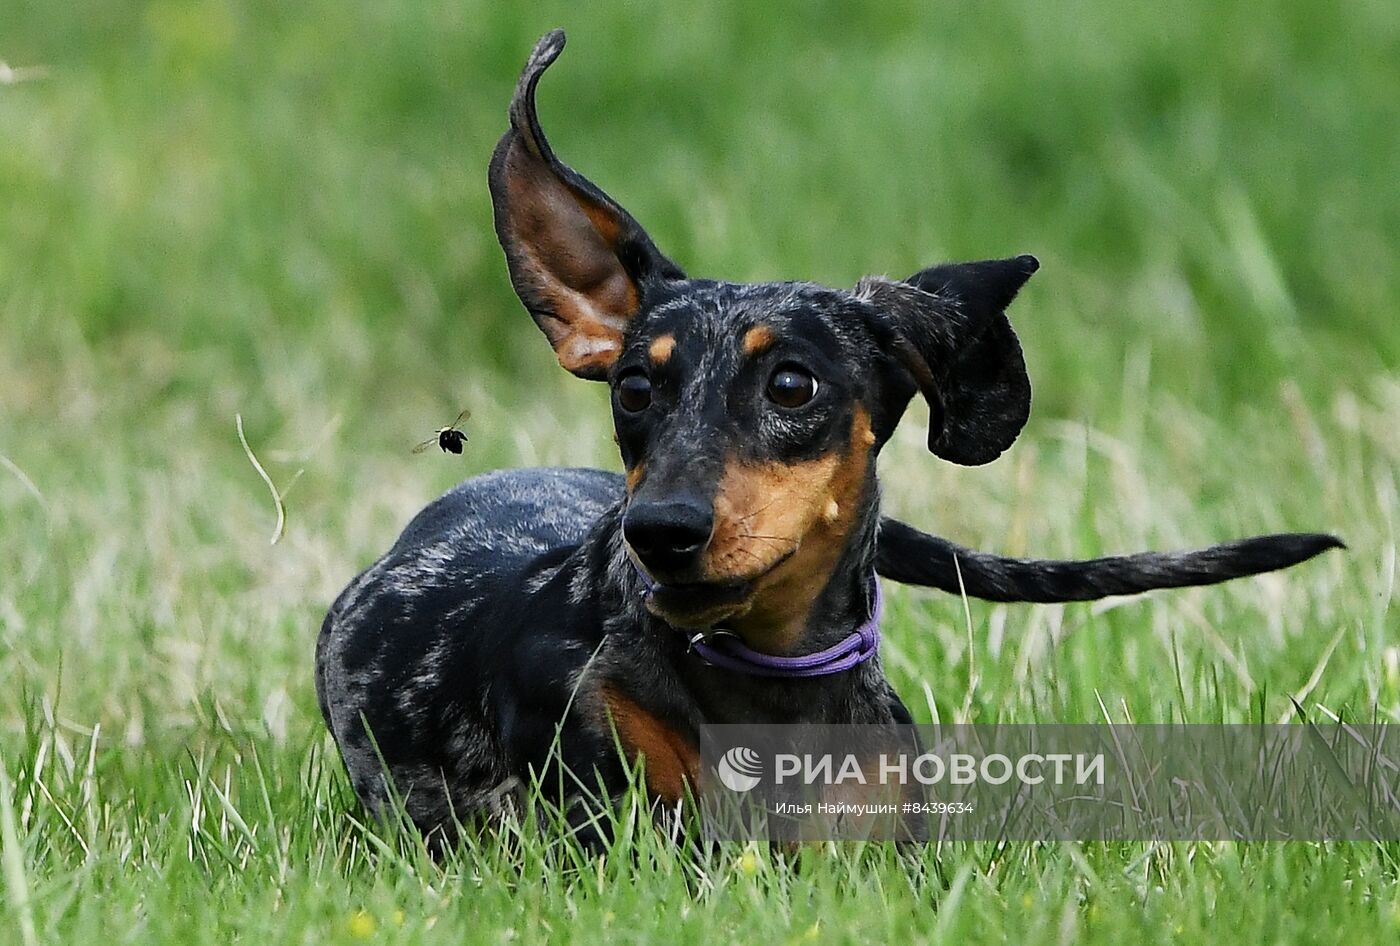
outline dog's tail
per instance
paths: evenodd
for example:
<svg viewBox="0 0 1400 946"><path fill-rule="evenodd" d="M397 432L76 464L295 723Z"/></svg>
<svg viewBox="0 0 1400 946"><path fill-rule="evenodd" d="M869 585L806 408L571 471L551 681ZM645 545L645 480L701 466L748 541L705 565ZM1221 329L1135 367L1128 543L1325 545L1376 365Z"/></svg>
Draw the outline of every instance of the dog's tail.
<svg viewBox="0 0 1400 946"><path fill-rule="evenodd" d="M1010 558L964 548L893 519L883 517L878 535L876 569L879 574L894 581L929 587L990 601L1047 603L1092 600L1115 595L1127 595L1153 589L1205 585L1293 566L1332 548L1345 548L1343 541L1329 534L1282 534L1253 537L1194 551L1157 553L1150 552L1080 561L1034 560Z"/></svg>

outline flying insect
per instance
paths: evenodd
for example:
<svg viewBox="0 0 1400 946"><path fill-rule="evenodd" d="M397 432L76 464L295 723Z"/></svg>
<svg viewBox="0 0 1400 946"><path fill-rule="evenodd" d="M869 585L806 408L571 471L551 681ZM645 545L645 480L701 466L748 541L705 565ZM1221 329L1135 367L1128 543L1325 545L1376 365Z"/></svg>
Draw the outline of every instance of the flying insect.
<svg viewBox="0 0 1400 946"><path fill-rule="evenodd" d="M461 430L460 426L471 418L471 413L469 409L464 409L452 424L437 430L433 436L423 441L413 448L412 453L419 454L435 444L445 453L462 454L464 445L468 440L466 433Z"/></svg>

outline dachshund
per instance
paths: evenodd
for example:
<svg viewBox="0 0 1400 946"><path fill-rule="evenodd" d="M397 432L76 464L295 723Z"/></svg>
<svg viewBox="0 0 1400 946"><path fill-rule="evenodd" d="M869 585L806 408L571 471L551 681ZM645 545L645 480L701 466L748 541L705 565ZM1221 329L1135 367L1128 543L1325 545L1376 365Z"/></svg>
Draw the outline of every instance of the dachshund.
<svg viewBox="0 0 1400 946"><path fill-rule="evenodd" d="M558 159L541 129L535 108L536 84L565 47L562 30L541 39L524 67L488 171L496 228L515 290L567 372L608 385L623 474L581 468L497 471L464 482L420 511L387 553L349 584L325 617L315 654L318 701L360 798L375 813L397 798L423 834L447 842L467 820L500 812L534 778L560 800L617 797L635 765L656 807L677 805L697 784L699 727L708 723L891 724L912 719L880 668L879 577L995 601L1059 602L1218 582L1294 565L1343 543L1326 534L1270 535L1183 553L1150 553L1077 562L1017 560L966 549L880 514L875 460L916 393L930 405L929 451L953 464L986 464L1012 445L1030 415L1030 386L1021 349L1005 310L1039 264L1032 256L935 266L901 281L868 277L849 290L799 282L741 284L688 277L614 199Z"/></svg>

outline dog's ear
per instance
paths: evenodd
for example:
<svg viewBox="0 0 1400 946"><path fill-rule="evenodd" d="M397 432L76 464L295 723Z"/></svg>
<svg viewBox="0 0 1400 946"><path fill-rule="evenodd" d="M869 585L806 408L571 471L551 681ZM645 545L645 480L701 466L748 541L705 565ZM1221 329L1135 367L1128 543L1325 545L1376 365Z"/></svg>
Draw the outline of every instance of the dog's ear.
<svg viewBox="0 0 1400 946"><path fill-rule="evenodd" d="M558 57L566 44L563 30L552 31L538 42L524 68L509 108L510 130L502 137L490 161L489 178L497 235L506 254L510 276L517 293L554 348L562 366L580 377L602 380L620 352L622 336L627 320L639 310L646 285L652 280L685 278L680 269L660 253L640 225L614 200L556 158L541 129L536 112L535 93L540 76Z"/></svg>
<svg viewBox="0 0 1400 946"><path fill-rule="evenodd" d="M1030 255L1008 259L944 265L921 271L902 283L878 278L863 279L856 289L857 296L873 306L880 341L909 372L930 405L929 449L942 458L965 466L992 462L1014 442L1030 414L1030 385L1019 342L1004 312L1027 279L1038 269L1038 261Z"/></svg>

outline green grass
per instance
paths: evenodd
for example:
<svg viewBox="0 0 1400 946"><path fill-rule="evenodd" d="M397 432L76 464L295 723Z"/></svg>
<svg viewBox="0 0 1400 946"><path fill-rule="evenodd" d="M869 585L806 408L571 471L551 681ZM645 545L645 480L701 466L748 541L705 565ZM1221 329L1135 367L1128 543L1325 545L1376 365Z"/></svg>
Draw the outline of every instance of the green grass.
<svg viewBox="0 0 1400 946"><path fill-rule="evenodd" d="M42 4L8 0L0 30L0 62L48 67L45 78L0 87L0 941L141 943L411 941L860 942L1385 942L1400 934L1395 852L1364 844L946 845L905 861L881 847L806 850L795 867L740 849L693 860L620 815L625 837L605 863L588 864L533 825L478 839L434 866L399 829L363 826L315 708L310 655L324 606L424 502L461 477L495 467L548 463L616 465L600 389L564 377L510 291L490 226L484 167L525 52L547 27L566 26L571 47L541 88L541 115L561 154L620 199L691 272L736 279L805 278L848 285L865 272L905 273L937 260L1035 252L1045 265L1014 309L1038 393L1027 434L1007 457L984 469L951 469L925 454L916 409L882 460L888 507L903 517L982 548L1057 556L1188 545L1274 529L1336 529L1352 548L1290 572L1215 588L1068 607L987 606L891 588L885 665L919 717L963 721L1280 721L1294 695L1316 715L1400 721L1400 626L1392 606L1400 509L1400 333L1397 329L1400 7L1386 0L1228 5L1172 0L1148 9L1102 2L852 3L487 4L470 0ZM469 404L476 414L466 457L409 456L408 447ZM273 505L237 440L234 413L280 489L290 483L287 536L272 547Z"/></svg>

